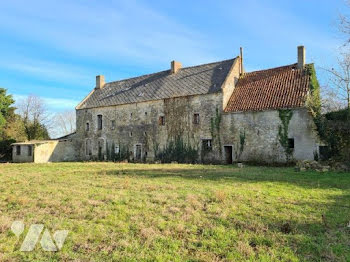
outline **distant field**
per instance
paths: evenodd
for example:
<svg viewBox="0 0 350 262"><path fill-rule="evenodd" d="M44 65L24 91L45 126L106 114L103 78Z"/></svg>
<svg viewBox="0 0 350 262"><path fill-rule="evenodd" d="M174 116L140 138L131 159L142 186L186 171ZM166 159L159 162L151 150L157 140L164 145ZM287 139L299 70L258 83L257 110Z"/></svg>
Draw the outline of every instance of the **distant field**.
<svg viewBox="0 0 350 262"><path fill-rule="evenodd" d="M0 261L71 261L277 261L350 261L350 230L347 226L350 220L350 173L321 173L313 172L297 173L291 168L246 167L241 169L231 166L182 165L178 164L160 165L100 163L54 163L50 164L0 164ZM29 227L32 223L43 224L52 233L57 230L66 229L69 233L61 250L57 252L43 252L39 243L32 252L23 252L19 250ZM22 220L27 226L19 239L10 231L11 223L16 220Z"/></svg>

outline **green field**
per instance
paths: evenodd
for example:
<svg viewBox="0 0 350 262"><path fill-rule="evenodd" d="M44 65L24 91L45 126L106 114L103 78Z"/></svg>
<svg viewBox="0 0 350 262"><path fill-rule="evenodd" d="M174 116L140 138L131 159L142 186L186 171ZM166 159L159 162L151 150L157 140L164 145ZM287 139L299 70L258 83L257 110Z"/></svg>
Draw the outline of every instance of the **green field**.
<svg viewBox="0 0 350 262"><path fill-rule="evenodd" d="M241 169L231 166L125 164L105 163L53 163L49 164L0 164L0 261L7 261L176 261L350 261L350 230L347 226L350 220L350 173L325 173L309 172L297 173L291 168L247 167ZM20 248L29 227L33 223L44 224L51 234L56 230L67 229L69 233L61 250L57 252L43 251L39 243L32 252L21 252ZM26 226L19 238L11 232L11 223L16 220L22 220Z"/></svg>

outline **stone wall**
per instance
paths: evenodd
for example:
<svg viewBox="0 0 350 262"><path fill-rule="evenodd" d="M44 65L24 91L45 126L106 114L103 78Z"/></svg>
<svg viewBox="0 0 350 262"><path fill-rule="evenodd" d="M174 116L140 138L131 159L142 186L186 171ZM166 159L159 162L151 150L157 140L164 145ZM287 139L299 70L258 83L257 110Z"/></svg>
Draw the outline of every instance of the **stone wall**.
<svg viewBox="0 0 350 262"><path fill-rule="evenodd" d="M183 138L184 142L190 144L199 150L201 146L201 139L207 139L211 138L211 118L215 113L217 108L222 112L222 97L221 93L207 95L183 97L162 100L108 107L77 110L77 149L82 160L98 159L99 155L99 143L103 145L102 152L105 159L108 152L111 153L112 148L112 144L120 150L125 147L131 154L134 159L136 156L135 149L137 145L142 145L142 160L153 160L155 156L155 151L163 149L169 142L172 139L179 135ZM102 130L98 130L97 121L97 115L102 115L103 119L103 126ZM194 114L199 114L200 119L198 124L194 123ZM165 125L160 125L159 120L161 116L165 116ZM91 142L91 156L85 146ZM86 123L89 123L89 131L86 130ZM115 129L112 125L112 121L115 121Z"/></svg>
<svg viewBox="0 0 350 262"><path fill-rule="evenodd" d="M270 111L254 112L230 113L225 113L223 116L222 134L223 144L233 146L233 161L273 162L286 162L286 155L284 150L280 143L278 133L279 127L282 123L279 114L278 110L268 110ZM300 108L292 110L293 115L290 121L288 131L288 138L294 139L294 150L291 158L297 160L310 159L314 159L314 153L318 151L318 145L319 141L313 120L307 109ZM243 150L241 153L241 141L240 136L245 136Z"/></svg>
<svg viewBox="0 0 350 262"><path fill-rule="evenodd" d="M198 150L198 162L221 163L227 160L227 147L232 147L232 161L279 162L286 162L285 152L279 141L278 130L282 122L279 116L278 110L274 110L259 112L223 113L222 106L222 96L220 92L216 94L184 97L110 107L77 110L77 148L81 160L96 160L99 156L99 142L102 147L102 159L106 159L108 154L116 148L120 150L124 149L130 153L130 160L149 161L154 160L155 154L165 147L178 136L182 137L183 141ZM298 160L314 158L314 153L318 151L318 140L312 118L306 109L294 109L288 130L288 138L294 139L294 148L292 159ZM206 152L202 149L202 139L211 139L212 151ZM97 130L97 115L103 115L103 130ZM135 159L137 146L141 146L141 159ZM159 120L160 115L165 117L165 126L160 125ZM86 147L88 138L90 140L91 150L91 156ZM194 123L194 114L199 114L199 124ZM86 132L86 123L89 123L90 130ZM115 121L115 128L112 127L112 121ZM245 142L242 147L242 137Z"/></svg>

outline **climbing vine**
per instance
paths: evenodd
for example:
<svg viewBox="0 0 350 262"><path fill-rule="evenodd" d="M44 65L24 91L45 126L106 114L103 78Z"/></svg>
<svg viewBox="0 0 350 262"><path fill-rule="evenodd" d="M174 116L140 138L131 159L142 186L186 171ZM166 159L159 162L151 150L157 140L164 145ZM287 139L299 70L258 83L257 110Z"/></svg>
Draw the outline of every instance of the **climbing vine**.
<svg viewBox="0 0 350 262"><path fill-rule="evenodd" d="M327 139L326 132L326 125L325 120L321 113L321 102L320 87L317 78L315 69L313 64L310 64L306 66L306 73L309 75L310 79L309 84L310 94L308 97L306 102L308 109L312 116L321 140L325 140Z"/></svg>
<svg viewBox="0 0 350 262"><path fill-rule="evenodd" d="M190 144L184 142L181 136L178 136L174 139L170 139L167 144L163 150L159 150L159 148L155 151L156 153L156 160L160 160L163 163L169 163L173 161L175 161L179 163L195 163L198 157L198 150L190 145Z"/></svg>
<svg viewBox="0 0 350 262"><path fill-rule="evenodd" d="M288 129L290 121L293 115L293 114L292 110L288 109L282 109L280 110L279 111L279 117L282 123L283 124L279 126L278 134L279 138L279 141L281 145L284 149L286 156L287 161L289 161L292 155L293 151L293 149L289 146L288 133Z"/></svg>
<svg viewBox="0 0 350 262"><path fill-rule="evenodd" d="M221 139L220 132L220 128L222 117L218 109L217 107L215 117L211 118L211 126L210 130L213 142L217 141L218 146L220 155L222 155Z"/></svg>
<svg viewBox="0 0 350 262"><path fill-rule="evenodd" d="M242 130L240 130L239 139L239 153L237 157L237 160L240 160L241 158L241 156L244 150L246 139L246 134L244 129Z"/></svg>

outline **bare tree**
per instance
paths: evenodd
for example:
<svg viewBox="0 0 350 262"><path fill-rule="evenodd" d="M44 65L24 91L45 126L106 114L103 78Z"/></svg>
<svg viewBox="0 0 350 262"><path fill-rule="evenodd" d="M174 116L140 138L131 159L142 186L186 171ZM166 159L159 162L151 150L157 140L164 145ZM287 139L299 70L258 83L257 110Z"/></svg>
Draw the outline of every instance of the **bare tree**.
<svg viewBox="0 0 350 262"><path fill-rule="evenodd" d="M30 95L23 99L18 101L16 105L17 109L17 113L20 115L24 125L26 135L28 140L35 139L48 139L48 134L47 130L50 126L51 122L50 115L48 111L45 103L43 99L34 95Z"/></svg>
<svg viewBox="0 0 350 262"><path fill-rule="evenodd" d="M333 88L328 85L326 86L322 86L321 92L322 102L322 113L324 113L341 110L342 109L346 107L346 103L339 98L336 92Z"/></svg>
<svg viewBox="0 0 350 262"><path fill-rule="evenodd" d="M62 136L70 134L74 132L76 127L76 116L75 111L64 111L66 112L57 113L54 118L53 120L54 124L54 130L55 136Z"/></svg>
<svg viewBox="0 0 350 262"><path fill-rule="evenodd" d="M350 44L350 19L344 14L340 14L339 17L339 30L345 37L345 46L349 44ZM349 7L350 5L350 0L347 0L346 2Z"/></svg>
<svg viewBox="0 0 350 262"><path fill-rule="evenodd" d="M346 106L350 111L350 54L344 52L338 60L338 69L333 68L331 69L326 69L324 70L330 74L330 82L333 88L333 95L338 99L341 101L345 101Z"/></svg>

